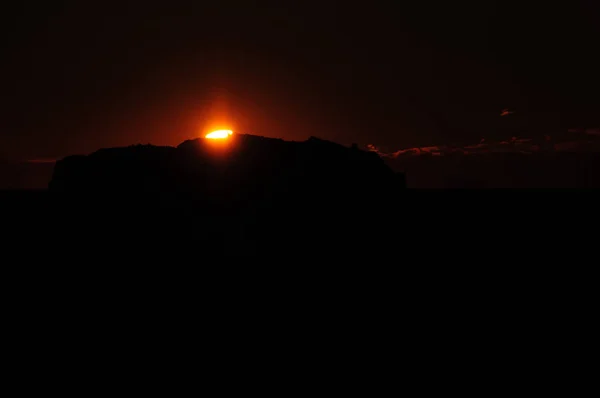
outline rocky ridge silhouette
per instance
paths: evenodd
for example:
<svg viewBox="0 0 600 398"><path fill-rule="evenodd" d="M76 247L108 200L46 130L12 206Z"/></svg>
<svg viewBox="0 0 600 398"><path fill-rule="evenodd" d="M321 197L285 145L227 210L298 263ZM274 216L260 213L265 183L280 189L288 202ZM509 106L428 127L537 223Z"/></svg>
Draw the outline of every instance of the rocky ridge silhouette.
<svg viewBox="0 0 600 398"><path fill-rule="evenodd" d="M49 188L50 194L61 207L61 214L73 214L73 208L86 209L75 214L86 214L78 225L89 223L91 217L95 225L109 227L112 236L132 234L145 236L147 241L158 242L179 236L191 237L213 244L224 237L255 249L257 242L298 242L309 237L314 242L342 238L346 243L353 234L376 230L373 214L389 212L396 207L405 185L404 176L391 170L377 154L312 137L305 142L293 142L257 136L240 134L223 141L200 139L185 141L176 148L145 145L100 150L87 156L71 156L57 162ZM365 227L365 223L372 224L367 230L357 231ZM123 220L127 220L127 228L123 228ZM78 221L82 217L70 217Z"/></svg>

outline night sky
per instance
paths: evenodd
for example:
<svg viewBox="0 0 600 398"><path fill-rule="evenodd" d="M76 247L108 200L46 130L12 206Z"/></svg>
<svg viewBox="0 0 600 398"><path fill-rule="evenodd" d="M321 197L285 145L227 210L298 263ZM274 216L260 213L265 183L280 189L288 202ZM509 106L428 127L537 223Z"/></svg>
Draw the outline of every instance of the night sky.
<svg viewBox="0 0 600 398"><path fill-rule="evenodd" d="M56 158L75 153L88 153L102 147L145 143L176 145L222 123L238 132L301 140L313 135L343 143L377 144L393 148L472 142L502 134L495 127L502 108L512 108L527 116L533 124L565 128L578 124L598 124L600 83L597 62L600 33L599 1L532 2L518 1L392 2L339 2L333 6L324 2L300 1L256 2L226 1L119 2L93 1L57 1L49 4L22 2L1 12L2 38L0 140L0 156L16 159Z"/></svg>

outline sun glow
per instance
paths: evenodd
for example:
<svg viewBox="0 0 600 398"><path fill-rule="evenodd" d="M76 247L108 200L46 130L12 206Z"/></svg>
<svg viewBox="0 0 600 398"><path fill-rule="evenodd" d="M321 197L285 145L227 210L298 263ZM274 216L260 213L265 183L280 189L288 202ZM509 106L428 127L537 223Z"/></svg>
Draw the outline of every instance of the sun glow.
<svg viewBox="0 0 600 398"><path fill-rule="evenodd" d="M205 138L210 139L225 139L232 135L234 133L230 130L217 130L207 134Z"/></svg>

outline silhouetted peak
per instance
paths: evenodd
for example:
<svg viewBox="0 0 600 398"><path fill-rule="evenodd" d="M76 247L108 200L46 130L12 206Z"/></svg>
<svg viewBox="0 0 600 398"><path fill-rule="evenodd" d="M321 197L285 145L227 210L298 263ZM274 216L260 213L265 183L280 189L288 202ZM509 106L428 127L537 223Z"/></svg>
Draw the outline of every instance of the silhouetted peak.
<svg viewBox="0 0 600 398"><path fill-rule="evenodd" d="M348 189L362 189L359 184L380 184L395 189L399 187L393 172L377 154L343 146L333 142L314 137L302 142L285 141L281 139L242 134L236 134L222 141L200 138L185 141L176 147L162 147L150 145L136 145L127 147L101 149L88 156L73 156L57 162L51 185L52 190L116 190L137 191L160 190L191 191L215 197L217 191L230 197L237 195L241 197L284 188L288 192L300 189L307 190L310 185L329 184L320 186L320 191L329 189L328 185L337 186L338 193Z"/></svg>
<svg viewBox="0 0 600 398"><path fill-rule="evenodd" d="M186 140L180 144L175 148L180 149L184 149L190 147L199 145L201 140L205 140L201 138L196 138L198 139L192 139Z"/></svg>

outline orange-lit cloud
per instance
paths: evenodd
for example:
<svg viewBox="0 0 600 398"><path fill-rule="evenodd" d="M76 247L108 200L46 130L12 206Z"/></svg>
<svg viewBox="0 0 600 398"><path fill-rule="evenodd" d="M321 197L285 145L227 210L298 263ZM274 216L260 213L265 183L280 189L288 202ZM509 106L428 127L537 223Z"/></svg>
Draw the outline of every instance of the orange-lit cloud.
<svg viewBox="0 0 600 398"><path fill-rule="evenodd" d="M56 163L57 161L56 159L46 158L48 159L41 158L43 159L32 159L27 161L27 163L34 164L49 164Z"/></svg>
<svg viewBox="0 0 600 398"><path fill-rule="evenodd" d="M565 142L557 143L553 146L555 151L572 151L580 149L582 147L582 143L577 141L573 141L569 142Z"/></svg>
<svg viewBox="0 0 600 398"><path fill-rule="evenodd" d="M585 135L596 136L600 136L600 128L576 128L572 129L569 129L568 132L572 134Z"/></svg>
<svg viewBox="0 0 600 398"><path fill-rule="evenodd" d="M462 146L435 146L408 148L389 153L382 151L374 145L368 145L367 150L378 153L381 157L394 159L406 157L425 156L445 156L457 154L462 155L469 155L489 153L519 153L526 154L538 152L560 152L564 151L587 152L600 152L600 129L571 129L568 133L579 133L579 137L570 136L566 136L559 140L546 135L539 139L513 137L508 140L494 142L483 139L478 144L474 144Z"/></svg>

